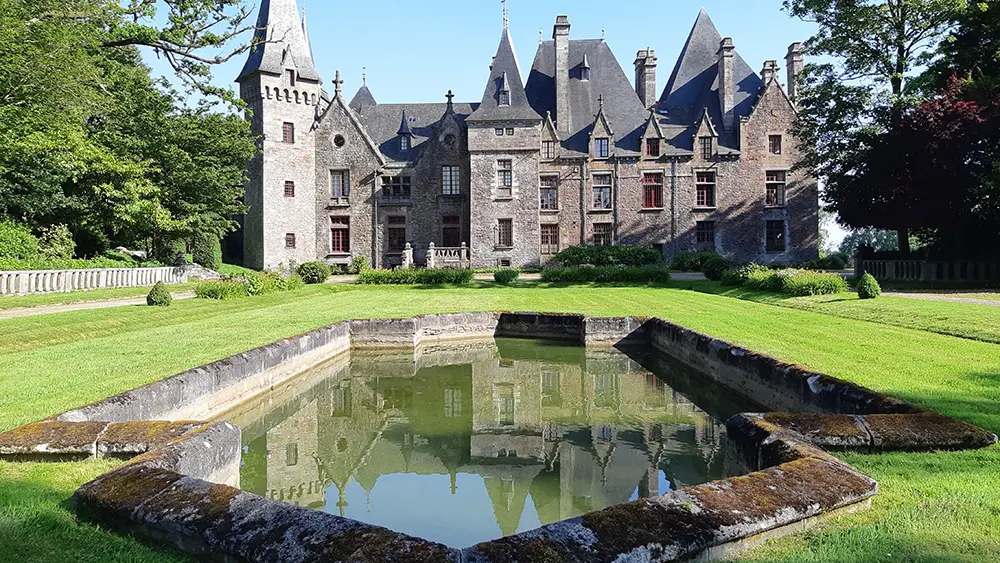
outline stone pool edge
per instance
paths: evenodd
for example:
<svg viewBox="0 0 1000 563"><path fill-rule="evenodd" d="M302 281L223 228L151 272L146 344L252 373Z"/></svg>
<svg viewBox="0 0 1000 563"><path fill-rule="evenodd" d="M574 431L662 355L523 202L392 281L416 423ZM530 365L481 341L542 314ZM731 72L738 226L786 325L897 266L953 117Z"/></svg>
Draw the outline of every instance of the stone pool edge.
<svg viewBox="0 0 1000 563"><path fill-rule="evenodd" d="M474 561L491 562L537 560L610 561L622 556L650 560L727 556L765 536L798 531L826 515L863 506L878 492L875 481L819 448L875 451L977 448L996 443L996 436L973 426L846 382L771 358L656 318L596 318L580 315L525 313L457 313L398 319L344 321L233 356L0 435L0 459L132 458L127 464L81 487L74 496L78 514L114 529L171 544L191 553L244 560L298 561L320 557L384 561ZM229 423L145 422L171 418L183 410L177 406L211 398L217 410L263 392L320 361L351 349L413 347L429 341L508 336L571 340L593 346L613 346L626 341L645 343L699 370L716 383L768 403L807 412L736 415L726 425L748 474L619 505L520 534L460 550L374 526L268 499L213 482L239 465L240 431Z"/></svg>

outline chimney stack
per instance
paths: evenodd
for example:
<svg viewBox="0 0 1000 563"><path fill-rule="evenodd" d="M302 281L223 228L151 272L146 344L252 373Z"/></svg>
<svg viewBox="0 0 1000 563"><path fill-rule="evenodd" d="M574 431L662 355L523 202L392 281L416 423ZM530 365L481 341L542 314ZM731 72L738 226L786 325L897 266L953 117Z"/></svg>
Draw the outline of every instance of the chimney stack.
<svg viewBox="0 0 1000 563"><path fill-rule="evenodd" d="M788 54L786 56L787 84L788 94L793 103L797 103L800 89L799 82L801 78L801 74L804 69L804 56L802 43L796 42L789 46Z"/></svg>
<svg viewBox="0 0 1000 563"><path fill-rule="evenodd" d="M769 60L765 62L763 68L761 72L761 77L766 86L767 85L776 78L778 69L777 60Z"/></svg>
<svg viewBox="0 0 1000 563"><path fill-rule="evenodd" d="M734 130L735 124L734 110L735 102L735 89L734 66L735 48L731 38L725 38L721 41L718 56L719 92L720 104L723 116L723 124L726 131Z"/></svg>
<svg viewBox="0 0 1000 563"><path fill-rule="evenodd" d="M656 102L656 76L657 58L654 50L650 49L638 51L635 62L635 88L637 93L645 108L649 110Z"/></svg>
<svg viewBox="0 0 1000 563"><path fill-rule="evenodd" d="M569 135L571 123L569 92L569 54L570 31L571 27L567 15L558 15L553 30L555 65L555 74L554 78L556 94L556 123L558 132L562 135Z"/></svg>

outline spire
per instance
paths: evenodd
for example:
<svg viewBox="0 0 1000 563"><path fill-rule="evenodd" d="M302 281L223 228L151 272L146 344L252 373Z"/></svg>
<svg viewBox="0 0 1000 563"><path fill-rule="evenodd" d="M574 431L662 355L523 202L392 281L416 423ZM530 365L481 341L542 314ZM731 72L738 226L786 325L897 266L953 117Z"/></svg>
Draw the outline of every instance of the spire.
<svg viewBox="0 0 1000 563"><path fill-rule="evenodd" d="M396 134L403 136L407 136L412 138L414 135L411 128L409 124L409 120L405 109L403 109L400 127Z"/></svg>
<svg viewBox="0 0 1000 563"><path fill-rule="evenodd" d="M490 77L485 89L480 107L468 118L473 121L510 120L540 120L540 116L532 109L528 103L517 58L508 28L504 27L500 42L492 64ZM506 92L506 96L501 96L501 92ZM510 102L505 104L500 101Z"/></svg>
<svg viewBox="0 0 1000 563"><path fill-rule="evenodd" d="M354 96L349 104L349 107L356 112L361 113L367 108L376 106L378 105L373 95L367 85L367 78L366 67L363 67L362 72L362 85Z"/></svg>
<svg viewBox="0 0 1000 563"><path fill-rule="evenodd" d="M305 39L306 44L309 53L310 59L314 60L313 49L312 51L311 41L309 37L307 24L306 5L304 1L301 12L301 26L303 35Z"/></svg>
<svg viewBox="0 0 1000 563"><path fill-rule="evenodd" d="M503 29L508 31L509 25L509 13L508 9L507 0L500 0L503 7Z"/></svg>
<svg viewBox="0 0 1000 563"><path fill-rule="evenodd" d="M712 67L716 66L720 43L723 38L706 10L702 9L694 24L660 100L665 101L672 106L682 106L692 104L701 93L699 88L690 86Z"/></svg>
<svg viewBox="0 0 1000 563"><path fill-rule="evenodd" d="M237 80L241 81L257 72L279 75L287 68L294 68L299 79L320 82L320 77L315 67L305 27L305 21L300 16L295 0L261 0L259 13L253 40L254 45Z"/></svg>

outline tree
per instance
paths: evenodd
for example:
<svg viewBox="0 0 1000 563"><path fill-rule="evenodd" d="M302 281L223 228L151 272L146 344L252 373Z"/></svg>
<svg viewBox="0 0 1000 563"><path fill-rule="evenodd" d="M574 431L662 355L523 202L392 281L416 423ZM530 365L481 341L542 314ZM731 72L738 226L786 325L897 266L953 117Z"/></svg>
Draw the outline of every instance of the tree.
<svg viewBox="0 0 1000 563"><path fill-rule="evenodd" d="M836 63L807 65L799 104L801 117L795 127L806 155L804 164L825 179L825 199L831 202L830 210L836 212L849 226L890 228L897 231L900 250L909 253L909 231L912 225L905 210L906 198L905 186L890 183L875 185L862 179L868 164L881 157L878 152L884 134L901 123L906 109L916 104L906 85L914 70L927 63L966 5L966 0L785 0L784 7L793 16L819 24L819 32L805 44L809 54L833 57ZM894 179L895 174L887 174L882 180Z"/></svg>
<svg viewBox="0 0 1000 563"><path fill-rule="evenodd" d="M895 233L889 231L866 228L851 230L839 247L839 251L853 257L860 246L869 246L878 252L898 250L898 241Z"/></svg>

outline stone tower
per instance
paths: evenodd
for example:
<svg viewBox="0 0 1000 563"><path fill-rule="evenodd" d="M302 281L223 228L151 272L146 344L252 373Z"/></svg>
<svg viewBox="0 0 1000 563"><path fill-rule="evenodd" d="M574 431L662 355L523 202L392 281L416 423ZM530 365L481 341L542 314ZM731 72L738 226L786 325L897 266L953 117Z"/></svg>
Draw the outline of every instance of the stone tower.
<svg viewBox="0 0 1000 563"><path fill-rule="evenodd" d="M247 212L243 224L245 266L255 268L268 268L295 261L300 263L315 259L316 186L314 125L321 96L321 79L315 68L304 17L300 17L295 0L262 0L255 37L256 44L238 78L241 98L249 105L248 117L253 132L258 138L260 153L248 167L249 180L246 191Z"/></svg>

